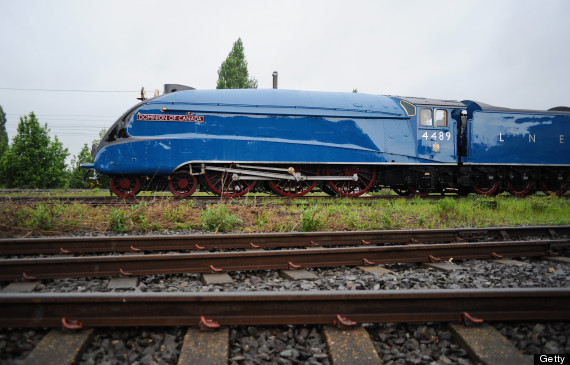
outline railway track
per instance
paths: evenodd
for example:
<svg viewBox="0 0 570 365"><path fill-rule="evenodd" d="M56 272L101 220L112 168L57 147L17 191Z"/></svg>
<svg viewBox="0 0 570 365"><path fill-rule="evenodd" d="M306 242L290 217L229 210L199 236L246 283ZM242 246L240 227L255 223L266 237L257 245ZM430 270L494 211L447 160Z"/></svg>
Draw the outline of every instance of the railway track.
<svg viewBox="0 0 570 365"><path fill-rule="evenodd" d="M374 292L345 292L217 293L117 293L3 294L0 304L0 327L61 327L63 320L90 327L105 326L195 326L200 323L206 326L215 322L221 325L327 324L340 322L351 323L439 321L456 321L464 313L487 320L570 320L570 288L558 289L417 290L402 290Z"/></svg>
<svg viewBox="0 0 570 365"><path fill-rule="evenodd" d="M423 289L273 291L178 292L128 291L124 292L56 293L40 292L16 294L5 292L0 293L0 328L58 328L64 326L79 330L57 341L59 330L52 330L30 355L28 359L46 359L42 349L50 349L60 340L69 352L82 346L69 346L70 337L88 343L94 330L80 327L142 327L189 326L177 364L187 364L188 359L212 365L212 356L220 357L220 363L229 363L231 343L228 326L323 325L321 331L327 342L326 355L337 364L343 364L337 357L352 351L363 354L358 344L364 341L370 350L365 354L382 358L382 353L359 323L457 322L459 318L489 321L569 321L570 288L560 288L498 289ZM8 257L0 260L0 280L7 280L113 276L131 276L176 273L204 273L218 271L280 269L300 267L324 267L342 265L373 265L390 263L456 260L549 255L550 249L569 244L570 226L504 228L358 232L331 232L241 235L137 236L68 238L0 239L0 255ZM221 326L219 330L202 332L195 330L196 326L215 328ZM353 331L336 330L334 324L346 329L357 325ZM523 356L514 348L507 356ZM499 332L488 326L477 330ZM208 343L208 349L199 347L198 343ZM214 340L220 346L212 353ZM339 332L347 336L341 343ZM90 253L100 253L94 256L84 256Z"/></svg>
<svg viewBox="0 0 570 365"><path fill-rule="evenodd" d="M217 249L260 249L293 248L328 246L363 246L389 244L438 243L462 242L537 239L543 240L548 239L555 240L570 236L570 226L536 226L534 227L496 227L472 229L395 230L373 231L286 233L232 234L161 235L139 236L70 237L12 238L0 239L0 255L68 254L73 253L79 254L100 252L125 252L180 251L184 250L199 251Z"/></svg>
<svg viewBox="0 0 570 365"><path fill-rule="evenodd" d="M478 364L510 363L521 364L532 363L492 326L485 323L495 320L569 320L570 289L451 290L410 290L406 291L313 293L225 293L219 294L114 293L69 295L16 294L6 296L0 304L0 328L52 328L26 357L26 363L33 363L74 364L81 356L100 360L97 348L106 348L111 358L114 350L123 348L129 335L124 332L127 327L141 328L144 334L135 343L147 342L145 346L130 346L129 353L138 352L142 355L130 355L131 360L154 353L169 359L167 363L188 364L223 364L246 359L235 350L250 357L249 351L260 354L265 361L302 356L318 363L331 359L335 365L360 364L380 364L404 353L394 350L398 345L416 337L430 346L428 360L437 359L439 336L453 335L465 350L456 345L442 345L448 355L450 349L466 360L467 352ZM420 324L399 341L392 335L383 347L382 327L359 327L358 323L379 323L384 322L430 322L430 326L446 327L444 323L449 322L447 331L430 332L438 335L420 334L427 329ZM287 331L262 327L260 340L267 344L267 338L287 339L289 334L295 334L297 352L284 343L258 348L253 335L259 330L252 325L273 326L303 324L292 331L289 325ZM153 327L163 328L169 326L189 326L183 340L168 329L165 335L151 333L152 340L145 341L144 333ZM245 332L246 327L249 337L234 338L234 333ZM106 327L113 328L112 338L105 338ZM470 327L451 323L459 321L476 324ZM124 329L118 340L118 327ZM404 324L404 328L413 329L414 325ZM68 327L67 331L57 330L60 326ZM127 358L118 352L118 359ZM321 342L319 331L327 344ZM177 346L181 351L171 352Z"/></svg>
<svg viewBox="0 0 570 365"><path fill-rule="evenodd" d="M39 279L81 277L126 276L159 274L200 273L228 271L287 269L383 264L392 263L415 262L496 258L546 256L554 245L564 245L570 242L566 239L560 240L512 241L420 245L422 244L364 247L272 250L254 250L239 252L207 252L134 255L104 255L83 257L13 258L0 260L0 280Z"/></svg>

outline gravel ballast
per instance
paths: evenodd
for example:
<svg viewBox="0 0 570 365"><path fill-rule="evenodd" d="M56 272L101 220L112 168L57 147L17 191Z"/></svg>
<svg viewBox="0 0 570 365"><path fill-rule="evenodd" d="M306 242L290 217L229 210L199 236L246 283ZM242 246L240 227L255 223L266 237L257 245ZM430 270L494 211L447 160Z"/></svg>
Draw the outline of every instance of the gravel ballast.
<svg viewBox="0 0 570 365"><path fill-rule="evenodd" d="M494 327L522 352L529 356L529 360L532 360L532 354L570 354L570 322L541 322L515 323L506 322L502 323L493 323Z"/></svg>
<svg viewBox="0 0 570 365"><path fill-rule="evenodd" d="M423 323L417 324L395 323L387 323L383 324L376 324L366 327L373 341L377 351L384 364L456 364L467 365L473 363L465 350L453 342L452 334L444 323Z"/></svg>
<svg viewBox="0 0 570 365"><path fill-rule="evenodd" d="M442 272L416 264L392 264L383 266L394 272L382 275L365 272L355 267L318 268L309 270L319 277L313 281L306 280L294 281L282 278L277 271L230 272L234 283L222 285L203 285L199 274L154 275L142 276L136 290L158 292L220 292L243 291L299 291L322 290L379 290L402 289L470 289L493 288L537 288L544 287L561 288L570 286L570 272L567 265L538 259L524 259L530 265L508 265L486 260L472 260L458 263L463 269L450 272ZM106 288L110 278L90 278L88 279L67 279L45 280L36 288L35 292L101 292L112 291Z"/></svg>
<svg viewBox="0 0 570 365"><path fill-rule="evenodd" d="M286 326L270 328L262 327L243 326L232 328L230 334L230 347L229 364L251 365L256 364L278 364L283 365L302 364L327 365L331 364L327 351L326 343L321 333L320 326Z"/></svg>
<svg viewBox="0 0 570 365"><path fill-rule="evenodd" d="M80 364L89 365L102 364L111 365L120 364L143 365L166 364L176 364L180 353L185 331L183 328L173 327L168 328L114 328L98 329L90 345L84 353L81 358Z"/></svg>
<svg viewBox="0 0 570 365"><path fill-rule="evenodd" d="M49 329L37 328L32 329L2 329L0 332L0 364L7 365L13 365L20 364L28 355L49 331Z"/></svg>
<svg viewBox="0 0 570 365"><path fill-rule="evenodd" d="M140 276L138 287L131 289L108 289L109 278L43 280L34 291L39 292L107 292L114 291L169 292L299 291L315 291L435 289L458 289L570 287L570 269L568 265L535 258L519 259L529 265L508 265L488 260L472 260L455 262L462 268L451 272L442 272L416 264L392 264L383 266L393 272L381 275L367 272L355 267L319 268L307 270L317 275L317 279L296 281L285 279L276 271L230 272L233 283L221 285L204 285L199 274L154 275ZM229 364L331 364L320 326L303 326L261 327L245 326L230 328ZM456 345L445 324L436 323L402 324L373 324L366 327L382 360L387 364L472 364L471 360L464 350ZM92 343L82 357L81 364L161 364L176 364L186 328L133 328L97 329ZM534 353L570 353L570 322L505 323L492 324L530 359ZM10 364L18 364L44 335L48 330L35 329L31 330L1 330L0 335L0 362Z"/></svg>

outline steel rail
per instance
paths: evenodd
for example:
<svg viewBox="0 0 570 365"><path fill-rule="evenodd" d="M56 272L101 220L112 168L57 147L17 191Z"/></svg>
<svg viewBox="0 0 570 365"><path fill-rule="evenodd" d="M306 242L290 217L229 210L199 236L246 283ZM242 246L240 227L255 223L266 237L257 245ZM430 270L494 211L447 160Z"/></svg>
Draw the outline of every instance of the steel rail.
<svg viewBox="0 0 570 365"><path fill-rule="evenodd" d="M114 255L79 257L65 257L0 259L0 280L16 280L24 278L35 278L39 279L54 278L88 277L188 273L202 273L216 271L232 271L322 267L346 266L403 262L427 262L431 256L442 260L485 259L493 257L520 257L543 256L549 252L552 245L568 244L568 240L541 240L537 241L522 241L413 245L337 248L300 249L284 250L254 250L235 252L208 252L137 255Z"/></svg>
<svg viewBox="0 0 570 365"><path fill-rule="evenodd" d="M360 323L383 322L456 321L465 313L486 321L499 320L570 320L570 289L534 288L530 289L403 290L374 291L282 292L184 293L61 293L2 294L0 302L0 327L60 327L63 321L75 323L89 327L100 326L198 326L202 318L223 325L329 324L344 319Z"/></svg>
<svg viewBox="0 0 570 365"><path fill-rule="evenodd" d="M403 230L334 232L282 233L185 235L159 236L62 237L20 238L0 239L0 255L27 255L44 254L106 252L197 250L259 248L272 248L324 246L339 246L396 243L436 243L495 239L502 240L535 238L554 239L564 236L570 236L570 226L541 226L537 227L498 227L478 229L459 229Z"/></svg>

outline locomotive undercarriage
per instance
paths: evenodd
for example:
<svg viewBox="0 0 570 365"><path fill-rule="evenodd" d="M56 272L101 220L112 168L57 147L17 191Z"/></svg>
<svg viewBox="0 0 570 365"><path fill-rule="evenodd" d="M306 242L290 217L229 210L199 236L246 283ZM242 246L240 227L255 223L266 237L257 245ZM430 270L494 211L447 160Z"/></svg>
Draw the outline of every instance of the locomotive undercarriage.
<svg viewBox="0 0 570 365"><path fill-rule="evenodd" d="M375 168L360 166L342 166L296 165L273 166L233 164L229 166L205 166L205 172L202 176L202 186L218 195L233 197L240 196L252 191L272 192L282 196L293 197L302 196L312 191L320 190L332 195L340 195L352 197L362 195L371 189L376 180Z"/></svg>
<svg viewBox="0 0 570 365"><path fill-rule="evenodd" d="M170 190L175 196L184 197L192 195L197 189L227 197L236 197L244 195L250 192L272 192L282 196L295 197L304 195L312 191L323 191L331 195L340 195L352 197L362 195L371 189L376 181L376 171L374 167L361 166L345 166L291 165L282 166L248 165L233 164L227 165L212 165L198 164L184 166L167 178L163 177L117 176L111 177L111 191L120 197L127 197L135 195L142 190Z"/></svg>
<svg viewBox="0 0 570 365"><path fill-rule="evenodd" d="M310 192L322 192L334 196L356 197L371 192L386 188L393 189L398 195L411 195L426 196L433 193L464 195L471 193L487 196L495 195L508 190L514 196L522 197L539 191L560 196L565 192L570 180L570 172L566 167L484 166L421 166L325 165L279 165L275 166L236 164L216 165L195 164L183 166L168 177L146 176L115 176L111 178L111 191L120 197L127 197L135 195L142 190L160 191L169 190L177 197L188 197L198 190L226 197L238 197L251 192L267 192L288 197L302 196Z"/></svg>
<svg viewBox="0 0 570 365"><path fill-rule="evenodd" d="M482 195L489 196L498 194L507 191L515 196L523 197L527 195L533 194L538 191L542 191L550 195L555 195L559 196L565 193L570 180L570 170L566 167L536 166L516 166L476 166L478 167L464 166L462 170L463 181L468 183L471 178L471 184L475 193Z"/></svg>

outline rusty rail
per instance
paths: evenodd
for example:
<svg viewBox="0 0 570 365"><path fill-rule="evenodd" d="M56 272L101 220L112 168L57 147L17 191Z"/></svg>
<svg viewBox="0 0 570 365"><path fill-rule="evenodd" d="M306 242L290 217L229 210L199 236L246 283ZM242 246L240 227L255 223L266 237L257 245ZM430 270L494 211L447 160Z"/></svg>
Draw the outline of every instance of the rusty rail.
<svg viewBox="0 0 570 365"><path fill-rule="evenodd" d="M380 322L447 321L456 321L465 313L484 320L570 320L570 288L547 289L400 290L373 292L298 292L176 293L122 293L2 294L0 304L0 327L60 327L64 321L83 326L197 326L202 318L221 325L325 324L332 324L338 317L359 323Z"/></svg>
<svg viewBox="0 0 570 365"><path fill-rule="evenodd" d="M0 280L5 280L83 277L187 273L202 273L214 271L259 270L277 269L342 266L392 263L399 262L426 262L431 257L443 260L484 259L495 257L520 257L543 256L549 252L552 245L568 244L568 240L540 240L538 241L517 241L495 242L439 244L422 245L418 244L410 245L338 248L299 249L285 250L255 250L235 252L199 252L187 254L112 255L108 256L32 258L6 259L0 260Z"/></svg>
<svg viewBox="0 0 570 365"><path fill-rule="evenodd" d="M570 236L570 226L541 226L537 227L498 227L478 229L391 230L379 231L284 233L187 235L155 236L77 237L57 237L0 239L0 255L54 254L66 253L113 252L172 250L187 250L253 248L309 247L318 245L331 246L339 246L396 243L437 243L476 240L501 240L520 239L529 237L554 239L564 236Z"/></svg>

